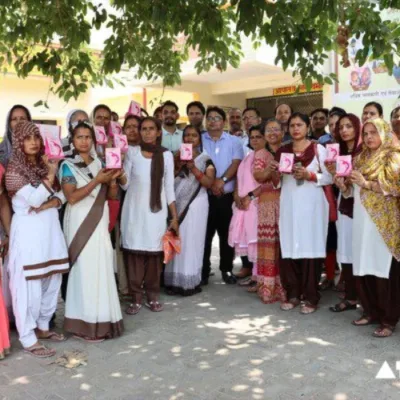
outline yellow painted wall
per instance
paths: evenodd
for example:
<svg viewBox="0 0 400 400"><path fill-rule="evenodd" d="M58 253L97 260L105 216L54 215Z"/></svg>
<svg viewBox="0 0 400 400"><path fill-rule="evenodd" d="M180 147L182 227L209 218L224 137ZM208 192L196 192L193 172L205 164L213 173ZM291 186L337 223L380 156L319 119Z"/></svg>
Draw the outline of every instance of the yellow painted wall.
<svg viewBox="0 0 400 400"><path fill-rule="evenodd" d="M34 119L57 120L58 125L62 126L62 135L65 136L65 118L69 110L75 108L83 108L84 110L91 111L88 107L90 97L90 93L85 94L80 97L78 101L71 100L68 104L56 96L50 94L48 97L49 110L40 107L34 107L35 103L40 100L46 100L50 81L46 78L34 77L26 79L20 79L13 75L0 75L0 137L4 134L7 113L12 106L16 104L21 104L27 107L30 111Z"/></svg>

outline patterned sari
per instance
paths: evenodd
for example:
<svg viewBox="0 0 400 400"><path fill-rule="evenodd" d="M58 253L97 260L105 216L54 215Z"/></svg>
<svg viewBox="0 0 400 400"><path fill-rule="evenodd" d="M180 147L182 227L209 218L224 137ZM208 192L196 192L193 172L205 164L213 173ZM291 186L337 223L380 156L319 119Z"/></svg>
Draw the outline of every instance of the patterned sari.
<svg viewBox="0 0 400 400"><path fill-rule="evenodd" d="M266 304L281 301L286 301L286 295L281 283L279 269L280 250L279 235L279 209L280 189L274 189L272 183L268 182L263 185L261 194L259 198L258 215L258 245L257 264L258 294L262 302ZM255 156L255 161L254 170L264 170L270 161L274 159L273 155L264 149L257 152Z"/></svg>

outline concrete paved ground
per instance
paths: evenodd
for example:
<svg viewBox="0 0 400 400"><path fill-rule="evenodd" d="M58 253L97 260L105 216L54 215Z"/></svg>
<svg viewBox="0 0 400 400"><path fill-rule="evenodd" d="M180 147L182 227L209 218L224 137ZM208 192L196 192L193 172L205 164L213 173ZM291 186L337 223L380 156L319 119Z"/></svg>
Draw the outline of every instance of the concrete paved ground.
<svg viewBox="0 0 400 400"><path fill-rule="evenodd" d="M284 312L279 310L279 305L263 305L254 294L248 294L243 288L222 284L218 271L202 294L187 298L163 296L166 311L156 314L144 308L137 316L125 318L126 331L123 337L96 345L71 339L64 343L55 345L60 356L64 350L80 349L88 353L88 366L70 370L30 356L22 352L13 333L13 354L0 363L0 399L23 400L101 399L140 400L221 400L235 399L256 400L272 399L287 400L296 399L337 400L400 399L399 372L395 371L396 361L400 359L400 334L396 333L389 339L376 339L371 336L373 327L354 328L349 322L359 314L355 311L333 314L327 309L336 299L334 292L324 293L318 312L308 316L299 315L298 311ZM397 379L378 381L375 377L385 359L397 375ZM57 325L63 326L60 317Z"/></svg>

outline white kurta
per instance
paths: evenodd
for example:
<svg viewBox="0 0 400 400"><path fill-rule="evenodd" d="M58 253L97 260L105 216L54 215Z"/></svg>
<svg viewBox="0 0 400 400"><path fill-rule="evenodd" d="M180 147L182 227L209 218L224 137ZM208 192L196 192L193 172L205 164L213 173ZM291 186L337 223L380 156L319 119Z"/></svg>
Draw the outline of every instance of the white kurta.
<svg viewBox="0 0 400 400"><path fill-rule="evenodd" d="M161 198L162 209L158 213L153 213L150 208L151 178L151 165L152 159L148 159L143 156L139 146L129 147L124 167L127 177L127 184L121 187L127 191L124 201L121 220L122 248L130 250L136 250L150 252L154 253L162 251L162 238L167 229L168 205L175 201L174 186L174 164L173 157L171 152L164 152L164 175L162 183Z"/></svg>
<svg viewBox="0 0 400 400"><path fill-rule="evenodd" d="M34 328L48 330L50 320L56 309L58 295L61 283L61 272L66 272L69 267L67 248L59 220L58 211L54 208L48 209L39 213L29 212L31 207L37 208L47 200L50 194L43 184L36 188L30 185L26 185L15 194L12 199L12 205L14 213L11 226L10 239L10 254L7 266L9 276L13 307L17 327L22 345L28 348L37 342Z"/></svg>
<svg viewBox="0 0 400 400"><path fill-rule="evenodd" d="M123 325L122 316L113 269L113 250L108 230L109 220L109 209L107 201L104 206L103 216L71 269L68 282L65 312L65 330L75 334L93 337L118 336L122 333ZM100 190L100 184L89 195L74 205L67 204L64 219L64 232L69 247L75 235L91 208ZM90 179L76 169L69 167L77 182L77 189L87 185ZM102 167L100 160L96 159L87 167L95 177Z"/></svg>
<svg viewBox="0 0 400 400"><path fill-rule="evenodd" d="M318 145L320 167L316 156L307 167L307 170L317 174L317 183L306 181L301 185L297 185L296 180L292 175L282 174L281 184L280 207L280 215L279 224L281 249L283 258L294 259L304 259L325 258L326 254L326 246L329 218L329 205L324 192L322 186L332 183L332 177L326 169L324 162L326 158L326 150L322 145Z"/></svg>
<svg viewBox="0 0 400 400"><path fill-rule="evenodd" d="M354 195L353 233L352 249L353 251L353 275L358 276L373 275L382 278L388 278L393 257L390 251L361 201L360 194L360 189L358 185L354 185L353 191Z"/></svg>
<svg viewBox="0 0 400 400"><path fill-rule="evenodd" d="M338 238L337 255L337 259L339 263L351 264L353 262L352 251L352 245L353 219L339 212L338 213L338 219L336 223L337 229ZM341 193L338 200L338 204L340 205Z"/></svg>

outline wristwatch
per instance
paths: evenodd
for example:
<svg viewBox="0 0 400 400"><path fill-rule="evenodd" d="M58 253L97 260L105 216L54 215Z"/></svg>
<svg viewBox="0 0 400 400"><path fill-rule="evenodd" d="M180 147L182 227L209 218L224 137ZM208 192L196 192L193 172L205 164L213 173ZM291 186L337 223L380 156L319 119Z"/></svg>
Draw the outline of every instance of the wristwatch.
<svg viewBox="0 0 400 400"><path fill-rule="evenodd" d="M222 179L225 184L228 180L229 179L225 176L224 176L220 179Z"/></svg>
<svg viewBox="0 0 400 400"><path fill-rule="evenodd" d="M252 201L256 199L256 197L252 191L248 193L248 195Z"/></svg>

